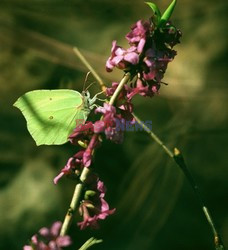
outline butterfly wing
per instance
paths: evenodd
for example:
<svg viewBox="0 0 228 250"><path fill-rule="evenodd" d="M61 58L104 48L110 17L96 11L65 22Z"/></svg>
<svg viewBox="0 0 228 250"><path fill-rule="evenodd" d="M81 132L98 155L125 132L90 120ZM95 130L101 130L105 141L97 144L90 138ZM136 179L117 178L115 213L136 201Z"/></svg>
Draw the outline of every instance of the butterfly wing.
<svg viewBox="0 0 228 250"><path fill-rule="evenodd" d="M38 146L43 144L48 145L59 145L67 142L67 139L70 133L72 132L76 125L76 119L81 120L86 120L88 115L88 111L84 109L83 102L83 98L81 94L77 91L69 90L61 89L63 90L37 90L28 92L22 96L15 102L14 106L20 109L24 116L27 122L27 127L30 133Z"/></svg>

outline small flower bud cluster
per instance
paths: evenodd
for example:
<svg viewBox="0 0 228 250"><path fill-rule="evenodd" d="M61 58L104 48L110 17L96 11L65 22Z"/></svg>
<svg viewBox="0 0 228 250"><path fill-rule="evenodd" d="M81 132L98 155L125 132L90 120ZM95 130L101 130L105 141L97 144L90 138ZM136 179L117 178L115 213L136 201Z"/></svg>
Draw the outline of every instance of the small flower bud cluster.
<svg viewBox="0 0 228 250"><path fill-rule="evenodd" d="M50 229L45 227L41 228L39 231L39 233L32 236L30 244L23 247L23 250L62 250L62 247L66 247L72 244L71 239L69 236L59 236L59 234L62 224L60 221L58 221L54 223L53 224Z"/></svg>
<svg viewBox="0 0 228 250"><path fill-rule="evenodd" d="M103 220L109 215L114 213L116 209L109 209L109 205L108 204L104 199L105 193L106 193L106 189L103 182L99 180L99 178L94 174L92 174L86 181L87 186L87 190L85 193L84 198L81 203L79 208L79 212L82 217L83 217L83 221L78 223L80 227L80 229L84 229L89 226L96 229L99 227L97 221L99 220Z"/></svg>

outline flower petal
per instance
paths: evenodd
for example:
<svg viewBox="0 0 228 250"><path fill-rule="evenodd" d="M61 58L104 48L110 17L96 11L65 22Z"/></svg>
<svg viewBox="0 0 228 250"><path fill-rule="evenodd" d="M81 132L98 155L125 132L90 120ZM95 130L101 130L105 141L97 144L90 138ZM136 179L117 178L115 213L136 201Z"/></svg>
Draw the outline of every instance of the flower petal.
<svg viewBox="0 0 228 250"><path fill-rule="evenodd" d="M124 60L128 62L129 62L134 65L138 64L139 60L139 55L137 53L133 52L129 53L128 53L124 56Z"/></svg>
<svg viewBox="0 0 228 250"><path fill-rule="evenodd" d="M71 245L72 242L70 237L68 236L59 236L56 241L57 245L60 247L65 247Z"/></svg>

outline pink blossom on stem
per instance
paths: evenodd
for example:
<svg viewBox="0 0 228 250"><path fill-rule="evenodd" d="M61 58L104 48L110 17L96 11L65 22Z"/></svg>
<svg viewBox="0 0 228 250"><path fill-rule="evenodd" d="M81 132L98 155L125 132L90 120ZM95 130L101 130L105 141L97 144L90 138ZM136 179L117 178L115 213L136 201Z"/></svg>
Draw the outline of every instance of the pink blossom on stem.
<svg viewBox="0 0 228 250"><path fill-rule="evenodd" d="M137 48L134 46L133 46L126 50L121 47L116 45L116 41L113 41L112 45L111 54L106 63L106 69L109 73L110 72L112 71L114 67L116 67L120 69L124 69L128 67L130 65L136 65L139 61L139 55L137 52Z"/></svg>
<svg viewBox="0 0 228 250"><path fill-rule="evenodd" d="M68 137L71 143L77 145L79 140L85 140L85 138L90 138L93 133L93 123L91 122L87 122L84 124L79 124L74 130L70 136Z"/></svg>
<svg viewBox="0 0 228 250"><path fill-rule="evenodd" d="M138 20L132 27L130 32L126 36L130 46L130 48L126 50L116 45L116 42L113 42L112 53L107 62L106 68L109 73L115 67L122 69L126 72L130 72L132 76L137 76L142 82L142 86L138 87L137 79L127 91L127 98L129 102L135 94L152 97L156 93L157 93L167 68L169 62L173 60L177 52L171 48L179 42L182 33L169 21L163 27L158 28L152 17L149 21ZM137 54L139 59L133 63L131 60L127 62L123 57L123 55L127 50L134 48L133 51ZM106 92L107 96L111 96L114 92L115 87L113 83L112 87L107 89ZM120 95L126 94L126 86ZM117 98L121 99L122 97Z"/></svg>
<svg viewBox="0 0 228 250"><path fill-rule="evenodd" d="M165 72L167 68L168 63L171 62L176 54L175 52L170 50L164 51L159 51L152 48L149 48L145 53L145 55L144 62L147 68L142 73L143 79L147 81L151 81L152 80L159 83L163 77Z"/></svg>
<svg viewBox="0 0 228 250"><path fill-rule="evenodd" d="M145 44L150 34L153 30L153 26L148 22L150 21L145 21L139 20L138 22L131 27L131 31L126 35L126 39L128 40L131 45L133 45L137 46L137 49L138 53L142 53Z"/></svg>
<svg viewBox="0 0 228 250"><path fill-rule="evenodd" d="M83 221L78 223L78 227L79 225L81 230L86 228L87 227L91 227L95 229L99 227L98 222L98 220L103 220L109 215L113 214L115 211L115 209L109 209L109 205L108 204L104 199L105 193L106 193L106 189L103 182L99 180L96 176L94 176L90 179L91 183L89 184L90 188L90 192L94 191L92 196L86 197L87 199L82 201L79 208L79 212L82 217L83 217Z"/></svg>
<svg viewBox="0 0 228 250"><path fill-rule="evenodd" d="M91 139L90 142L83 155L83 164L85 167L89 167L90 166L92 161L92 157L94 150L98 144L99 143L98 138L99 137L95 134L94 134Z"/></svg>
<svg viewBox="0 0 228 250"><path fill-rule="evenodd" d="M70 176L74 177L77 170L78 174L81 172L81 171L83 167L83 157L85 150L80 150L80 151L76 153L72 158L71 156L67 162L67 163L61 171L54 179L54 184L57 184L60 178L62 178L64 176Z"/></svg>
<svg viewBox="0 0 228 250"><path fill-rule="evenodd" d="M101 113L103 114L103 118L102 120L104 125L103 130L105 132L106 138L116 143L122 143L123 139L123 131L120 129L122 124L124 125L125 120L124 119L119 113L118 115L116 109L114 106L107 104L109 103L105 103L104 102L103 107L98 107L95 111L95 113ZM97 125L95 121L95 123L95 128Z"/></svg>
<svg viewBox="0 0 228 250"><path fill-rule="evenodd" d="M62 250L62 247L66 247L72 244L71 238L68 236L59 236L60 231L62 224L60 221L54 222L50 229L45 227L41 228L39 231L39 233L32 236L31 241L31 245L27 245L22 249L27 250Z"/></svg>

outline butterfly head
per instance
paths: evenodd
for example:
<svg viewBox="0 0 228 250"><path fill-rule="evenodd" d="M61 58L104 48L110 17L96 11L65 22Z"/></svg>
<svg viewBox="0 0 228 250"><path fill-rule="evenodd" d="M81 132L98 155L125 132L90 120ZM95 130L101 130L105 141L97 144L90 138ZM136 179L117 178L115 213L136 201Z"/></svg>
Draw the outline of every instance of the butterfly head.
<svg viewBox="0 0 228 250"><path fill-rule="evenodd" d="M90 93L88 90L84 90L86 91L82 91L82 95L84 99L84 103L85 107L89 109L89 110L93 109L96 105L95 103L97 99L97 98L96 94L92 99Z"/></svg>

